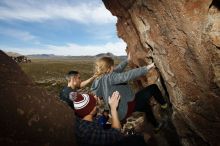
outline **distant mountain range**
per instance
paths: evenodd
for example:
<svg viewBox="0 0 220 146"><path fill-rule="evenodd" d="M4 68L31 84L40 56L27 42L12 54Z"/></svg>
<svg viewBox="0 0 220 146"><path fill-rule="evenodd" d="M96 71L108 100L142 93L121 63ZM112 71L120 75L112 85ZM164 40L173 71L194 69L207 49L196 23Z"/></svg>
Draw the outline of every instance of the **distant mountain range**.
<svg viewBox="0 0 220 146"><path fill-rule="evenodd" d="M113 54L108 52L109 53L101 53L96 55L96 57L108 56L109 57L117 57Z"/></svg>
<svg viewBox="0 0 220 146"><path fill-rule="evenodd" d="M85 58L89 59L87 58L93 59L98 58L104 56L108 56L113 58L124 59L127 57L125 56L117 56L113 54L108 52L109 53L101 53L94 56L65 56L50 54L38 54L24 55L27 57L31 59L78 59ZM7 52L5 53L9 56L21 56L23 55L15 52Z"/></svg>
<svg viewBox="0 0 220 146"><path fill-rule="evenodd" d="M46 59L53 58L66 57L64 56L57 56L53 54L34 54L30 55L25 55L29 58L34 59Z"/></svg>

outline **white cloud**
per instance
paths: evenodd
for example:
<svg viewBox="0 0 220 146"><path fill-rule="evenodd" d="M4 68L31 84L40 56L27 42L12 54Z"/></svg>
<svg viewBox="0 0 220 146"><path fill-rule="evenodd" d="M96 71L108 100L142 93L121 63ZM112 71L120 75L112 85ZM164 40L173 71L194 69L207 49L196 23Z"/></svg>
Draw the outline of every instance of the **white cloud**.
<svg viewBox="0 0 220 146"><path fill-rule="evenodd" d="M32 40L30 41L34 40L37 41L37 40L36 36L33 35L28 32L14 29L0 28L0 34L8 36L24 41L28 41Z"/></svg>
<svg viewBox="0 0 220 146"><path fill-rule="evenodd" d="M31 48L10 48L0 47L5 49L2 50L9 52L7 51L15 52L26 55L29 54L46 54L65 55L75 56L88 55L96 55L100 53L105 53L110 52L116 55L126 55L125 48L126 48L126 44L122 41L121 41L114 43L110 42L103 45L86 45L84 46L73 43L62 46L48 45L41 49Z"/></svg>
<svg viewBox="0 0 220 146"><path fill-rule="evenodd" d="M98 24L115 23L116 21L116 17L113 17L109 11L105 8L103 3L92 3L92 1L88 1L87 3L75 3L77 4L68 3L67 1L63 1L63 3L60 3L60 1L46 1L24 0L3 0L0 4L0 19L5 20L12 20L33 21L37 21L39 22L47 20L61 19L75 21L86 24Z"/></svg>

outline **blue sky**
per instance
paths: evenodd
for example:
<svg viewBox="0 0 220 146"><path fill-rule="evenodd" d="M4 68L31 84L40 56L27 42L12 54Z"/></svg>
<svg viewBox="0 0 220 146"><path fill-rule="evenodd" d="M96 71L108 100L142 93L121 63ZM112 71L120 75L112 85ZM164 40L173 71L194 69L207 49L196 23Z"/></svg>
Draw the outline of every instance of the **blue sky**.
<svg viewBox="0 0 220 146"><path fill-rule="evenodd" d="M111 15L111 14L104 6L101 0L0 0L0 49L9 52L17 52L25 55L30 54L44 54L67 55L77 56L80 55L95 55L99 53L103 53L110 52L117 55L125 55L125 49L126 45L122 40L117 37L116 25L117 18Z"/></svg>

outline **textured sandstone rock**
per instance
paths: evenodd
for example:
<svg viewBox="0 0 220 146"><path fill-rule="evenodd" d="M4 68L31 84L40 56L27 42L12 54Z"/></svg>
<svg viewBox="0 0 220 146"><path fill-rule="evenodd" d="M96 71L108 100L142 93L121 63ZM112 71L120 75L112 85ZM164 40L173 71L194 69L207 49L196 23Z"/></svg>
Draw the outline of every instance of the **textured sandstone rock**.
<svg viewBox="0 0 220 146"><path fill-rule="evenodd" d="M74 132L74 115L72 110L59 101L56 97L52 95L48 95L46 91L42 89L35 86L29 79L21 70L19 66L10 58L0 50L0 82L1 80L0 89L0 114L1 118L0 123L0 145L4 146L9 145L19 145L36 146L43 145L47 146L52 145L64 145L66 146L71 145L75 145Z"/></svg>
<svg viewBox="0 0 220 146"><path fill-rule="evenodd" d="M150 57L154 61L164 81L166 90L168 91L173 110L172 119L177 131L183 145L210 145L215 146L220 143L220 45L220 0L179 0L175 1L171 0L103 0L106 8L110 10L113 15L117 16L118 20L117 24L118 36L122 38L127 44L127 51L132 53L133 67L142 66L148 63ZM142 83L146 82L142 79Z"/></svg>

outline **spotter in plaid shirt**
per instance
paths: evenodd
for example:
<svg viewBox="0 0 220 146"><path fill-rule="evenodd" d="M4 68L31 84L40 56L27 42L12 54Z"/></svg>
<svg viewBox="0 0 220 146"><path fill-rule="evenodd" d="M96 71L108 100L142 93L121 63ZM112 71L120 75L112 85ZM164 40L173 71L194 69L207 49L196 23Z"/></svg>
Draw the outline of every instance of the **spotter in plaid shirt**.
<svg viewBox="0 0 220 146"><path fill-rule="evenodd" d="M123 136L120 131L114 128L106 129L99 125L97 119L91 122L90 121L82 120L81 118L77 117L76 120L76 137L79 144L84 145L98 145L102 146L106 145L110 145L114 143L115 143L123 138Z"/></svg>

